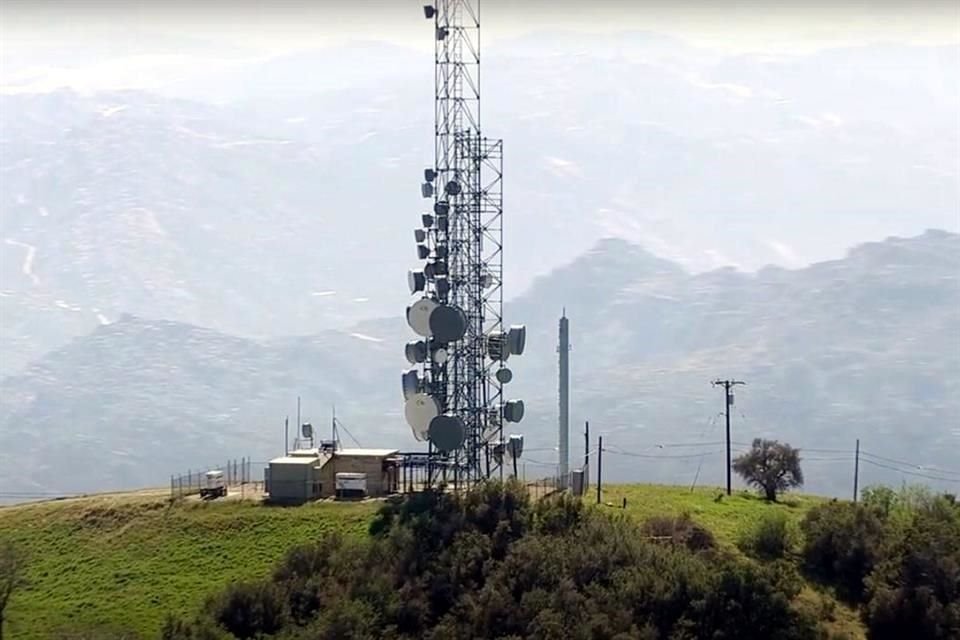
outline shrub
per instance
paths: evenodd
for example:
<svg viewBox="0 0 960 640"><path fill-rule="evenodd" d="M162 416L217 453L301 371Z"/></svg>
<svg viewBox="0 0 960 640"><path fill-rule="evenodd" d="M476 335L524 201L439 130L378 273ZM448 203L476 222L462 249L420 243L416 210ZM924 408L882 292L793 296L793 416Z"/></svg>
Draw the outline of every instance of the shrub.
<svg viewBox="0 0 960 640"><path fill-rule="evenodd" d="M701 551L715 548L716 544L715 538L711 531L693 521L689 514L685 513L677 517L669 516L656 516L646 519L641 528L642 533L649 538L665 540L675 545L683 546L692 551Z"/></svg>
<svg viewBox="0 0 960 640"><path fill-rule="evenodd" d="M804 539L802 553L806 568L813 576L836 586L841 597L854 602L860 602L864 595L864 580L873 569L880 555L883 538L883 524L875 511L862 505L833 502L814 507L807 513L800 526Z"/></svg>
<svg viewBox="0 0 960 640"><path fill-rule="evenodd" d="M865 615L871 640L892 640L906 637L935 640L960 639L960 507L941 496L919 506L903 535L890 542L885 549L884 558L867 580L869 598Z"/></svg>
<svg viewBox="0 0 960 640"><path fill-rule="evenodd" d="M764 514L754 526L742 533L737 545L746 553L757 558L769 560L782 558L794 549L798 542L798 535L792 524L784 514L779 512L772 512Z"/></svg>
<svg viewBox="0 0 960 640"><path fill-rule="evenodd" d="M286 619L284 601L280 590L271 582L236 583L208 603L207 609L213 619L223 628L240 639L254 638L261 634L270 634L281 630Z"/></svg>

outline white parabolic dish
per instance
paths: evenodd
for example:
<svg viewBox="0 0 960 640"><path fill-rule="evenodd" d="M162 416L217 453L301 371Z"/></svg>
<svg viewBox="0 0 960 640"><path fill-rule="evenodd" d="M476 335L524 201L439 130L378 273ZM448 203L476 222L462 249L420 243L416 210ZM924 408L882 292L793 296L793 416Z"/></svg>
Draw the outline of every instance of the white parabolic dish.
<svg viewBox="0 0 960 640"><path fill-rule="evenodd" d="M419 335L423 337L431 337L430 318L431 314L438 305L435 301L428 298L422 298L409 307L407 314L407 320L410 327Z"/></svg>
<svg viewBox="0 0 960 640"><path fill-rule="evenodd" d="M404 411L405 417L414 434L415 438L422 441L427 439L430 424L433 418L440 414L439 407L435 399L427 394L422 393L418 393L409 397L406 401Z"/></svg>

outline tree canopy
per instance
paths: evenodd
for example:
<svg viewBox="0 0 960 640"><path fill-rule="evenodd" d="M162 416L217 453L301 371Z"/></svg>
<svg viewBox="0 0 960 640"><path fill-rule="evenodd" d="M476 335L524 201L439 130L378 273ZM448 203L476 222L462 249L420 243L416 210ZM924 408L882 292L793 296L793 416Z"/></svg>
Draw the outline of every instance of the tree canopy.
<svg viewBox="0 0 960 640"><path fill-rule="evenodd" d="M760 488L767 500L776 501L777 495L791 488L802 486L804 481L800 463L800 450L778 441L755 438L752 443L751 450L735 459L732 467L749 485Z"/></svg>

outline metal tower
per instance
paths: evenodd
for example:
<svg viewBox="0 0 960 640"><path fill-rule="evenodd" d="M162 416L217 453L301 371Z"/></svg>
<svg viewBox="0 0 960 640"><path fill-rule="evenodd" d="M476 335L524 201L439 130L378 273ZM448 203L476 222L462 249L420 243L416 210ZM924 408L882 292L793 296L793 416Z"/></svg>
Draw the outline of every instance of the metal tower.
<svg viewBox="0 0 960 640"><path fill-rule="evenodd" d="M559 474L562 482L567 483L569 471L569 353L570 349L569 340L569 322L564 311L559 321L559 340L558 344L559 362L559 436L558 440L559 462Z"/></svg>
<svg viewBox="0 0 960 640"><path fill-rule="evenodd" d="M429 441L432 461L430 479L436 471L455 483L470 485L501 471L504 457L522 448L505 445L502 434L503 421L519 422L523 414L523 401L504 401L503 387L513 376L504 365L509 356L523 353L526 328L517 325L505 331L502 319L502 140L483 137L480 127L480 39L479 0L440 0L423 8L425 17L434 21L435 57L435 165L424 170L422 197L433 200L433 209L421 216L423 227L415 230L418 258L426 261L423 267L408 272L410 293L419 297L407 310L408 323L424 340L408 343L405 355L414 368L404 373L405 415L417 439Z"/></svg>

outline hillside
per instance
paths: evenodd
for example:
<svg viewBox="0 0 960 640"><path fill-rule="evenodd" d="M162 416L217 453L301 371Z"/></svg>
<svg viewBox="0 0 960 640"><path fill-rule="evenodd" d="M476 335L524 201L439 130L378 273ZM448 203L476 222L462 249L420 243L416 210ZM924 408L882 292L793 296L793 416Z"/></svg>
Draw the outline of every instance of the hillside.
<svg viewBox="0 0 960 640"><path fill-rule="evenodd" d="M15 596L7 617L12 640L48 639L57 629L109 628L135 630L147 638L155 637L167 614L189 614L205 598L229 583L263 576L291 546L312 541L326 531L339 530L351 535L364 535L376 504L320 503L297 508L267 508L247 502L192 503L170 506L164 495L115 494L87 498L0 508L0 539L22 544L29 556L29 588Z"/></svg>
<svg viewBox="0 0 960 640"><path fill-rule="evenodd" d="M23 544L30 555L29 588L15 597L9 615L12 640L40 640L59 628L108 627L133 630L152 638L168 613L179 616L192 614L205 597L234 581L263 577L290 546L316 540L322 532L334 529L362 536L378 503L347 504L323 503L294 508L267 508L246 502L168 504L161 496L113 495L0 508L0 538ZM737 538L766 512L781 511L795 522L820 499L802 496L774 506L744 494L716 503L716 489L702 488L693 493L681 488L645 486L607 486L604 498L619 503L621 495L630 498L625 514L640 521L652 515L690 513L695 520L713 530L721 544L732 549ZM851 614L841 608L837 614L842 624L849 626Z"/></svg>
<svg viewBox="0 0 960 640"><path fill-rule="evenodd" d="M589 418L610 452L603 465L609 480L715 484L721 482L722 398L708 383L717 376L735 376L750 383L738 391L732 430L738 448L758 436L776 437L812 451L804 456L809 490L828 495L849 495L854 440L861 437L864 450L883 457L956 471L952 453L960 439L960 235L932 231L913 238L894 238L853 248L845 258L795 270L770 267L751 274L728 269L696 274L622 240L604 240L575 261L536 281L527 293L506 305L506 321L528 324L527 352L511 364L516 375L507 392L527 402L527 416L517 430L527 434L529 453L523 461L526 477L551 474L556 426L556 321L563 306L571 320L573 464L581 453L580 424ZM329 331L310 336L258 341L168 321L124 316L32 364L19 375L0 381L0 487L7 492L79 492L165 484L171 474L242 457L264 462L282 448L284 415L295 421L296 395L304 398L304 417L324 432L334 402L344 423L362 443L413 449L417 447L403 421L398 377L409 332L401 318L366 322L346 331ZM931 471L878 461L903 471L862 463L862 485L883 481L897 483ZM960 473L923 478L949 490ZM72 436L69 447L52 446L67 425ZM688 449L659 448L672 443L697 443ZM83 471L68 477L56 471L64 466Z"/></svg>

